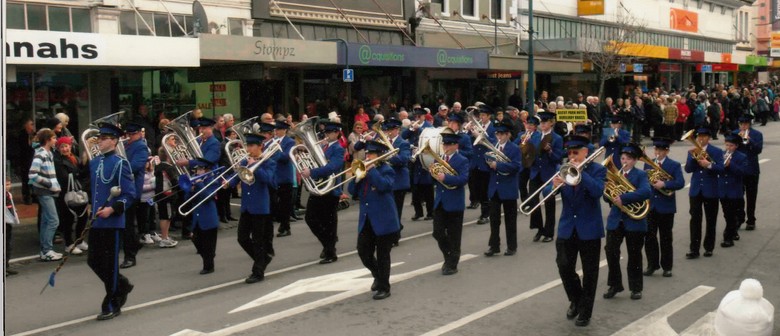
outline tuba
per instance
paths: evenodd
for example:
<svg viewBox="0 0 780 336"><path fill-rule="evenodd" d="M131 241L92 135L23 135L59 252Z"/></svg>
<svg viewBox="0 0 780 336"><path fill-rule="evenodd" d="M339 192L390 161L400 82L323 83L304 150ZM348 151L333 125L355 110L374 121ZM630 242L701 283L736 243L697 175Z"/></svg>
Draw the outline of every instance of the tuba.
<svg viewBox="0 0 780 336"><path fill-rule="evenodd" d="M604 195L606 198L610 200L623 194L626 193L635 191L636 189L618 170L612 160L612 156L608 156L606 160L602 163L607 169L607 179L605 184ZM620 210L627 214L632 220L640 220L644 218L648 215L650 208L649 200L646 200L640 203L635 203L619 205Z"/></svg>
<svg viewBox="0 0 780 336"><path fill-rule="evenodd" d="M203 155L199 145L197 142L199 136L195 134L190 124L190 117L192 117L193 111L189 111L172 120L166 127L169 130L173 131L178 136L178 140L181 140L181 144L191 156L191 158L198 157L202 157Z"/></svg>
<svg viewBox="0 0 780 336"><path fill-rule="evenodd" d="M109 123L120 126L119 119L126 111L121 111L98 119L89 124L87 129L81 134L81 144L83 151L88 155L89 161L102 154L98 144L99 124L104 123ZM116 147L116 151L119 156L126 158L127 156L124 149L124 143L120 138Z"/></svg>
<svg viewBox="0 0 780 336"><path fill-rule="evenodd" d="M319 117L312 117L298 124L290 130L290 136L294 137L301 142L291 148L288 154L291 160L299 172L305 169L313 169L325 166L328 162L320 145L317 137L315 125ZM336 182L336 176L332 175L325 180L321 181L315 181L310 177L302 179L302 182L310 193L320 196L326 194L333 189Z"/></svg>
<svg viewBox="0 0 780 336"><path fill-rule="evenodd" d="M712 162L711 158L698 142L692 137L694 133L694 128L684 134L681 139L681 141L687 140L691 142L695 147L689 151L693 158L698 161L703 159Z"/></svg>
<svg viewBox="0 0 780 336"><path fill-rule="evenodd" d="M189 170L185 167L180 166L175 163L182 159L188 160L188 161L195 158L188 152L187 148L184 144L184 142L174 131L163 136L162 140L162 145L170 161L176 168L179 175L190 175ZM169 145L170 139L174 139L174 146Z"/></svg>
<svg viewBox="0 0 780 336"><path fill-rule="evenodd" d="M253 127L252 127L258 117L254 117L241 122L231 127L231 130L237 134L237 139L227 141L224 147L225 153L227 153L230 164L233 165L249 156L244 145L246 144L245 134L249 134L254 132Z"/></svg>
<svg viewBox="0 0 780 336"><path fill-rule="evenodd" d="M639 160L643 162L652 168L646 171L650 184L660 181L668 181L674 179L669 173L665 171L656 163L646 155L643 150L643 155ZM667 196L673 196L674 191L666 189L662 189L658 191Z"/></svg>

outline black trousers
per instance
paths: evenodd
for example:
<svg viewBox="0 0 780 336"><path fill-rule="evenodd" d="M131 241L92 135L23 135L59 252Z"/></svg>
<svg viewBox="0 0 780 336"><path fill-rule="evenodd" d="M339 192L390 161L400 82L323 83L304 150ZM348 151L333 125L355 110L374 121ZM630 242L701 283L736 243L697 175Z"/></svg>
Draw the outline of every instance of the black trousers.
<svg viewBox="0 0 780 336"><path fill-rule="evenodd" d="M278 222L279 220L279 213L277 209L274 208L279 205L278 204L278 188L279 187L275 188L269 186L268 188L269 194L269 198L271 205L272 222L273 221Z"/></svg>
<svg viewBox="0 0 780 336"><path fill-rule="evenodd" d="M487 195L488 189L488 184L490 180L490 172L481 171L477 169L474 169L469 172L469 179L468 183L469 187L469 198L472 203L480 203L480 207L481 211L480 218L487 218L489 215L489 200Z"/></svg>
<svg viewBox="0 0 780 336"><path fill-rule="evenodd" d="M441 205L434 210L433 229L433 238L437 241L439 248L443 255L444 261L444 266L456 269L459 262L461 248L463 221L464 211L449 212L444 210Z"/></svg>
<svg viewBox="0 0 780 336"><path fill-rule="evenodd" d="M392 244L397 238L398 233L394 233L386 235L378 236L374 232L369 219L366 219L362 232L358 233L357 246L357 252L363 264L372 274L377 284L378 291L390 291L390 286L389 279L390 275L391 261L390 253L392 248Z"/></svg>
<svg viewBox="0 0 780 336"><path fill-rule="evenodd" d="M402 217L403 207L405 199L406 194L408 190L394 190L393 193L395 205L399 221L401 231L404 227L402 223ZM400 240L401 235L399 230L398 240Z"/></svg>
<svg viewBox="0 0 780 336"><path fill-rule="evenodd" d="M432 216L433 214L434 192L432 184L417 184L412 193L412 202L415 212L415 217L419 217L423 215L423 201L425 204L425 209L427 216Z"/></svg>
<svg viewBox="0 0 780 336"><path fill-rule="evenodd" d="M78 238L79 238L86 225L88 217L87 212L84 211L86 206L78 207L71 210L77 214L73 214L65 202L63 197L54 198L60 220L58 230L62 235L66 246L70 245ZM81 214L83 216L76 217ZM75 225L75 233L74 230L74 223Z"/></svg>
<svg viewBox="0 0 780 336"><path fill-rule="evenodd" d="M532 229L540 229L543 235L550 238L554 237L555 224L556 202L552 197L543 205L545 213L544 222L542 218L541 207L531 214L530 227ZM546 181L542 181L541 176L538 175L530 181L530 190L535 191L541 187ZM540 199L538 195L535 200L531 201L528 205L532 208L537 205Z"/></svg>
<svg viewBox="0 0 780 336"><path fill-rule="evenodd" d="M648 229L645 239L645 250L648 266L657 269L661 268L666 271L671 271L673 264L673 237L674 213L666 214L662 214L652 210L647 217ZM659 257L659 243L660 245L660 260Z"/></svg>
<svg viewBox="0 0 780 336"><path fill-rule="evenodd" d="M137 219L144 218L140 220L145 220L145 217L139 215L139 206L140 200L135 200L131 206L125 210L125 227L123 237L123 242L124 260L130 260L135 261L137 253L143 245L139 242L138 229L141 225L137 226Z"/></svg>
<svg viewBox="0 0 780 336"><path fill-rule="evenodd" d="M273 255L272 241L273 237L273 223L270 214L266 215L254 215L247 212L243 212L240 217L237 232L237 240L242 249L253 259L252 272L253 275L264 276L265 269L272 259Z"/></svg>
<svg viewBox="0 0 780 336"><path fill-rule="evenodd" d="M329 194L322 196L310 195L307 202L307 210L305 216L305 220L312 233L315 235L322 245L326 257L336 257L336 243L338 239L337 232L338 222L337 211L337 207L340 197Z"/></svg>
<svg viewBox="0 0 780 336"><path fill-rule="evenodd" d="M114 312L119 310L117 299L129 290L130 282L126 277L119 273L119 263L118 259L120 243L123 229L91 228L89 235L88 265L104 284L105 295L101 305L102 312Z"/></svg>
<svg viewBox="0 0 780 336"><path fill-rule="evenodd" d="M719 207L717 198L706 198L700 195L690 197L690 213L691 217L690 222L690 235L691 239L690 248L690 252L698 253L702 243L702 211L706 217L706 229L703 243L705 251L713 251L715 244L717 216Z"/></svg>
<svg viewBox="0 0 780 336"><path fill-rule="evenodd" d="M276 197L272 199L272 211L277 220L279 221L280 225L278 229L279 232L290 230L290 217L292 212L293 192L293 188L291 183L286 184L280 184L277 190Z"/></svg>
<svg viewBox="0 0 780 336"><path fill-rule="evenodd" d="M556 241L556 262L563 286L569 300L577 306L581 318L591 318L598 282L601 239L589 240L580 240L575 229L570 239L564 239L558 238ZM581 281L576 269L577 257L578 253L582 264L583 276Z"/></svg>
<svg viewBox="0 0 780 336"><path fill-rule="evenodd" d="M228 217L232 217L231 210L230 202L231 196L231 189L220 188L217 192L217 196L216 201L218 215L220 219L227 219Z"/></svg>
<svg viewBox="0 0 780 336"><path fill-rule="evenodd" d="M147 234L151 232L153 228L153 224L149 221L150 217L150 211L151 207L148 203L139 201L136 205L136 210L137 232L139 235Z"/></svg>
<svg viewBox="0 0 780 336"><path fill-rule="evenodd" d="M527 199L529 194L530 171L530 168L524 168L519 174L519 190L521 203Z"/></svg>
<svg viewBox="0 0 780 336"><path fill-rule="evenodd" d="M193 230L193 236L192 240L198 254L200 254L203 262L203 269L210 270L214 270L214 261L216 250L218 232L218 228L203 230L196 226Z"/></svg>
<svg viewBox="0 0 780 336"><path fill-rule="evenodd" d="M501 214L502 207L503 207L504 213L507 248L509 250L517 250L517 200L500 200L498 195L494 195L490 203L490 232L489 245L491 249L498 250L500 249L500 236Z"/></svg>
<svg viewBox="0 0 780 336"><path fill-rule="evenodd" d="M738 204L737 208L738 228L742 223L746 223L749 225L755 225L756 221L755 212L757 196L759 180L759 175L743 175L743 184L746 198L737 200Z"/></svg>
<svg viewBox="0 0 780 336"><path fill-rule="evenodd" d="M720 202L723 209L723 216L725 220L726 224L723 234L723 241L733 241L735 236L737 235L737 230L739 225L738 220L737 210L739 206L738 199L720 199Z"/></svg>
<svg viewBox="0 0 780 336"><path fill-rule="evenodd" d="M608 263L608 286L615 287L619 289L623 289L622 278L622 274L620 266L620 247L625 237L628 254L627 275L629 288L632 292L635 291L641 292L643 288L642 261L642 249L644 244L645 232L641 232L627 231L622 221L615 230L608 230L607 233L605 249L606 258Z"/></svg>

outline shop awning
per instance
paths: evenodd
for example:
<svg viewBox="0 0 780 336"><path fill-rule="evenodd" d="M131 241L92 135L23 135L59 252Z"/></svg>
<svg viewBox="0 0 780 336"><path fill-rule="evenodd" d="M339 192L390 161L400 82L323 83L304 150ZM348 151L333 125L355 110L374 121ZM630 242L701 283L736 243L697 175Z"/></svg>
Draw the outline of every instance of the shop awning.
<svg viewBox="0 0 780 336"><path fill-rule="evenodd" d="M582 61L578 59L570 59L543 57L536 56L534 59L534 68L535 72L555 73L582 73ZM512 56L490 55L490 70L521 71L528 71L528 56Z"/></svg>

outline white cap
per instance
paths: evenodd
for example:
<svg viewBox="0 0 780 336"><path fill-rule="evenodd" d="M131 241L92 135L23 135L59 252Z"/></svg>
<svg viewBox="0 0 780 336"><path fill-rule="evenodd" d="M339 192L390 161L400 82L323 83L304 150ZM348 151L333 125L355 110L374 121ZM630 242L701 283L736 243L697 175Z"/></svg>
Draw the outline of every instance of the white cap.
<svg viewBox="0 0 780 336"><path fill-rule="evenodd" d="M717 311L714 322L715 330L718 335L725 336L740 335L763 336L771 336L773 330L774 308L770 302L763 298L763 289L760 283L754 279L744 279L741 284L739 290L735 290L728 293L722 300Z"/></svg>

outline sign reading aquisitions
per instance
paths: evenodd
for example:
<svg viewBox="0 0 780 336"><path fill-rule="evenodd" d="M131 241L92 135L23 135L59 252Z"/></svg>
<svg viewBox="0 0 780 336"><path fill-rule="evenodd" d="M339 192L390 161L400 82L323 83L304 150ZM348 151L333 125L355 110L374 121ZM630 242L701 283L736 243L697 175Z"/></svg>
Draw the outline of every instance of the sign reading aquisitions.
<svg viewBox="0 0 780 336"><path fill-rule="evenodd" d="M376 66L399 67L437 68L488 69L488 52L481 50L471 50L451 49L385 45L374 45L350 43L348 47L348 59L350 66ZM339 48L338 58L340 63L344 62L345 57L343 48Z"/></svg>
<svg viewBox="0 0 780 336"><path fill-rule="evenodd" d="M8 64L70 65L89 66L151 66L196 67L200 65L199 43L198 39L181 37L159 37L107 34L80 33L8 29L5 42L6 58Z"/></svg>
<svg viewBox="0 0 780 336"><path fill-rule="evenodd" d="M202 34L200 38L201 58L204 60L247 61L319 64L336 64L337 56L337 43L333 42L311 41L273 38Z"/></svg>

